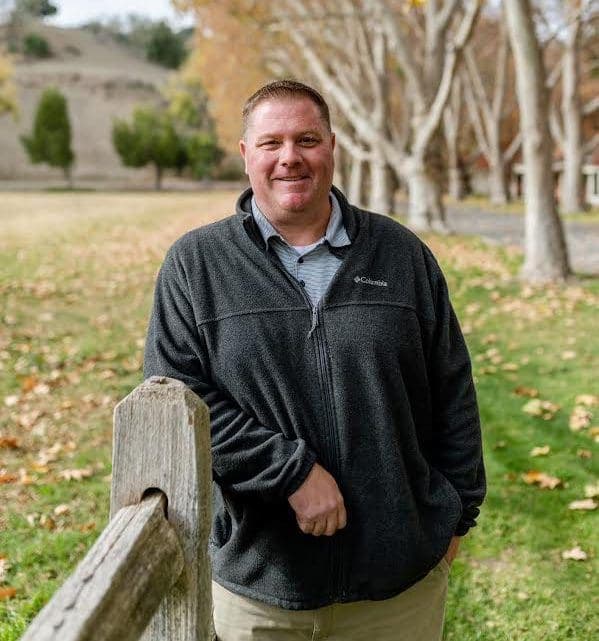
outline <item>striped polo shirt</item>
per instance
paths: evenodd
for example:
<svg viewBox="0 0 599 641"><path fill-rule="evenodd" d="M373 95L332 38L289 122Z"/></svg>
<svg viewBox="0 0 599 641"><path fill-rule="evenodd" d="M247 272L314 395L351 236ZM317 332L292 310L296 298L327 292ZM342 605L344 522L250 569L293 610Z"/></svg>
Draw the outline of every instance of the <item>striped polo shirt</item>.
<svg viewBox="0 0 599 641"><path fill-rule="evenodd" d="M330 248L348 247L351 243L344 226L340 206L335 196L331 193L331 214L324 236L314 243L307 246L291 246L285 241L259 208L254 198L252 198L252 213L262 236L266 244L273 249L289 274L294 277L305 290L313 305L315 307L327 288L341 263L343 252L334 251Z"/></svg>

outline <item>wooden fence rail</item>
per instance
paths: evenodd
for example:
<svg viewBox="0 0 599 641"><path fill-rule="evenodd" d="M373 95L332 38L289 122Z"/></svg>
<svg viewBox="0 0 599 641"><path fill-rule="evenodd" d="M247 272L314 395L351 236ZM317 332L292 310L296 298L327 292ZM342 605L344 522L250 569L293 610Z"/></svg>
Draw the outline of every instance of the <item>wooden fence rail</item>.
<svg viewBox="0 0 599 641"><path fill-rule="evenodd" d="M153 377L137 388L115 407L110 522L82 562L31 624L21 641L170 641L212 641L215 637L211 614L210 570L207 547L211 518L211 471L209 414L206 405L181 382L161 377Z"/></svg>

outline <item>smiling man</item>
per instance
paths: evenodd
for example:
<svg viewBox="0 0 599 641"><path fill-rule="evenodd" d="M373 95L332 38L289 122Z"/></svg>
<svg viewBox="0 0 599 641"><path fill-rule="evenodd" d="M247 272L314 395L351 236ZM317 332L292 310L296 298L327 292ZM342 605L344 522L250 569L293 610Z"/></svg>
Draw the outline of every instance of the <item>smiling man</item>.
<svg viewBox="0 0 599 641"><path fill-rule="evenodd" d="M169 251L158 278L145 355L145 376L164 375L182 380L208 404L211 414L214 504L210 549L213 571L214 622L219 641L312 640L438 641L441 637L449 569L462 538L474 524L486 490L479 420L468 354L438 265L427 247L407 229L388 218L354 208L332 184L335 140L326 103L314 89L293 81L277 81L258 90L243 109L244 133L240 145L251 187L239 197L236 215L184 235Z"/></svg>

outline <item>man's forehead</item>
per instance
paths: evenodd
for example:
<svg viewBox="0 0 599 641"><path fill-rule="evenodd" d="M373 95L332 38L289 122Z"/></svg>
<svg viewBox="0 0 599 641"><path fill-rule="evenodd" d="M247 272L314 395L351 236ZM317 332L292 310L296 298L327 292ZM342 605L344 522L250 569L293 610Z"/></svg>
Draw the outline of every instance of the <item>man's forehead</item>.
<svg viewBox="0 0 599 641"><path fill-rule="evenodd" d="M296 120L301 119L301 124L308 130L320 130L327 127L318 106L309 98L302 96L285 98L268 98L263 100L255 106L248 119L248 130L257 128L261 130L268 128L269 124L273 126L287 124L292 125Z"/></svg>

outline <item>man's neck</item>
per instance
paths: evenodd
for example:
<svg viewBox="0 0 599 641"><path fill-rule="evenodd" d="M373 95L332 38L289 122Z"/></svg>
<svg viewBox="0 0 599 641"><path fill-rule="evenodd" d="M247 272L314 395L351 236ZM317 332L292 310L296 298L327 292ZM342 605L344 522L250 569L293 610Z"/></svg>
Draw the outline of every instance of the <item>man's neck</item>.
<svg viewBox="0 0 599 641"><path fill-rule="evenodd" d="M279 216L273 215L261 208L258 202L258 206L263 214L286 242L290 245L295 246L307 246L321 239L325 234L330 218L332 210L331 204L329 198L328 205L328 209L321 212L315 212L311 214L307 212L293 212L292 214Z"/></svg>

